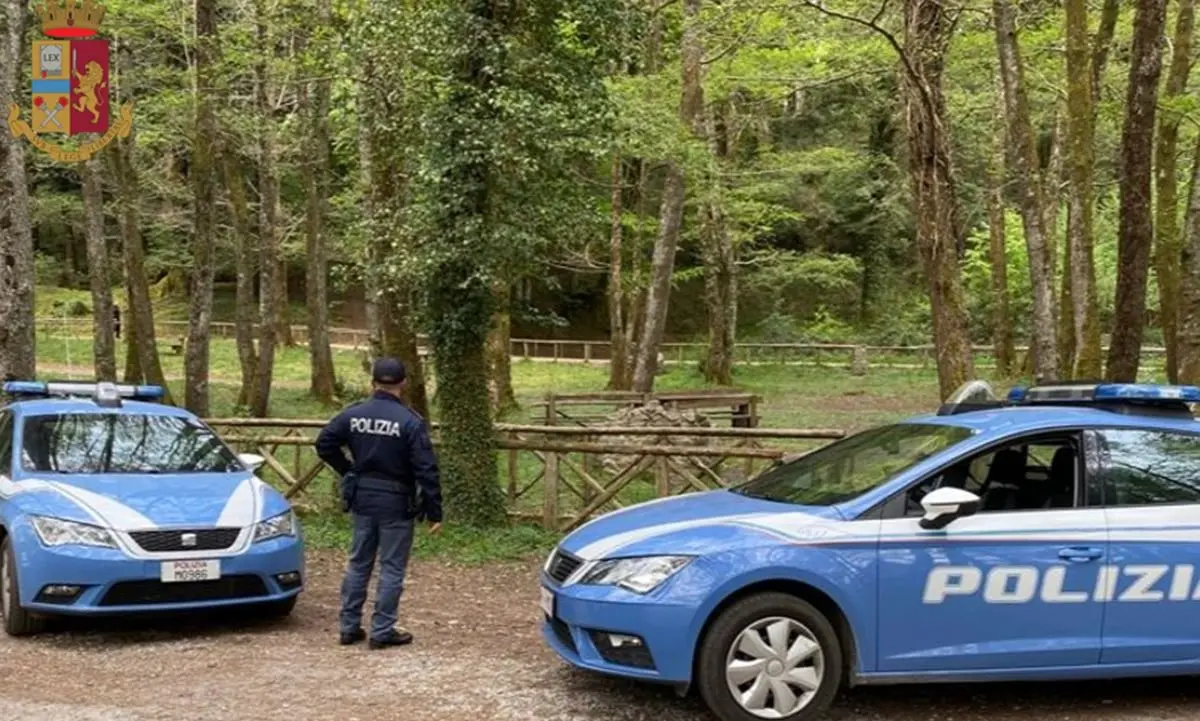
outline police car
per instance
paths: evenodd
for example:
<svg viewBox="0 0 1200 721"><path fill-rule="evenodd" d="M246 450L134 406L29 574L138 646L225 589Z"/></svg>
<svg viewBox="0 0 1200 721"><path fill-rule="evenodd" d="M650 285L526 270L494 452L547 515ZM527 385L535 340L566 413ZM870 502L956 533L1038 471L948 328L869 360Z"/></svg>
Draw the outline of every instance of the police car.
<svg viewBox="0 0 1200 721"><path fill-rule="evenodd" d="M1107 384L1041 386L1015 390L1002 402L979 383L967 385L936 413L858 433L801 458L775 466L738 488L644 503L598 518L569 535L547 559L541 578L545 641L567 662L585 669L698 690L714 714L725 721L817 718L842 686L950 681L1018 681L1200 674L1200 425L1189 410L1200 394L1196 387Z"/></svg>
<svg viewBox="0 0 1200 721"><path fill-rule="evenodd" d="M303 586L304 558L300 527L286 499L254 475L264 459L250 454L235 455L201 420L184 410L153 402L162 396L161 387L106 384L7 382L3 390L15 399L0 410L0 610L9 636L40 632L49 616L173 611L247 604L270 616L290 613Z"/></svg>

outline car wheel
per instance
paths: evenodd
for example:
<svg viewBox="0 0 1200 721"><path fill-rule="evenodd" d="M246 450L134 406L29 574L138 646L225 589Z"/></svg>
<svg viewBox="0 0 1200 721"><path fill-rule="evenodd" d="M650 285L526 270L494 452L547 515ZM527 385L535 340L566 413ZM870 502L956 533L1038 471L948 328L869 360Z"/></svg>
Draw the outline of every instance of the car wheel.
<svg viewBox="0 0 1200 721"><path fill-rule="evenodd" d="M45 620L26 611L20 604L20 595L14 554L9 537L5 537L0 544L0 613L3 617L5 632L11 636L24 636L38 633L45 628Z"/></svg>
<svg viewBox="0 0 1200 721"><path fill-rule="evenodd" d="M826 617L810 604L796 597L780 593L763 593L736 602L716 619L700 645L697 673L699 691L712 712L723 721L756 721L760 719L784 719L798 721L813 719L827 709L840 687L842 675L842 650L834 628Z"/></svg>

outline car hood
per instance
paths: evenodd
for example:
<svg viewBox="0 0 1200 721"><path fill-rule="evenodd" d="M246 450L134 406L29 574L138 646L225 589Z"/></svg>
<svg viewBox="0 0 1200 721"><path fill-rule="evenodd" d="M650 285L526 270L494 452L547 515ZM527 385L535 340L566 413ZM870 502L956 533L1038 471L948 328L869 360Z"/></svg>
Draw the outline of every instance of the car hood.
<svg viewBox="0 0 1200 721"><path fill-rule="evenodd" d="M242 527L287 510L287 503L279 494L248 471L234 473L81 475L47 474L6 482L8 486L6 495L16 500L25 512L50 515L120 530L153 529L163 527Z"/></svg>
<svg viewBox="0 0 1200 721"><path fill-rule="evenodd" d="M763 500L727 491L713 491L648 502L602 516L586 524L567 537L560 546L565 551L588 561L602 558L679 553L701 555L747 543L760 544L765 540L794 542L836 535L842 518L835 508L794 505Z"/></svg>

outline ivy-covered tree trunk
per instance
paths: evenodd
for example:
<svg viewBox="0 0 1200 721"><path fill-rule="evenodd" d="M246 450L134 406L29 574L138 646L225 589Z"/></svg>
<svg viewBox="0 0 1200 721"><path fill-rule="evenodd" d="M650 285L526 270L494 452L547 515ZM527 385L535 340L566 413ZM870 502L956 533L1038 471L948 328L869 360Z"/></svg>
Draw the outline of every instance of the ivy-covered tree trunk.
<svg viewBox="0 0 1200 721"><path fill-rule="evenodd" d="M620 154L614 154L612 161L611 178L611 201L610 252L607 295L610 343L610 371L607 389L612 390L626 390L625 380L628 376L628 352L624 308L626 292L623 283L623 187L624 177L622 160Z"/></svg>
<svg viewBox="0 0 1200 721"><path fill-rule="evenodd" d="M1017 38L1011 0L993 0L996 39L1004 99L1009 167L1020 199L1019 205L1028 252L1033 302L1033 351L1036 376L1041 379L1054 379L1058 372L1058 352L1054 311L1054 282L1052 273L1053 261L1046 234L1040 167L1023 76L1024 72Z"/></svg>
<svg viewBox="0 0 1200 721"><path fill-rule="evenodd" d="M945 398L975 374L967 325L966 308L958 259L958 215L945 100L942 81L946 50L953 24L945 13L943 5L935 0L906 0L904 10L905 111L909 150L909 173L915 207L917 244L929 287L941 398Z"/></svg>
<svg viewBox="0 0 1200 721"><path fill-rule="evenodd" d="M1011 377L1015 355L1007 279L1006 227L1004 196L1003 192L1005 161L1005 130L1002 122L997 122L992 132L993 140L989 161L986 190L989 234L989 257L993 312L992 325L993 350L999 375L1004 378ZM1003 105L1001 84L997 75L997 110ZM1003 117L1003 112L997 112L998 117Z"/></svg>
<svg viewBox="0 0 1200 721"><path fill-rule="evenodd" d="M7 127L0 127L0 257L4 262L0 264L0 380L8 378L33 378L35 373L34 284L35 275L34 252L23 139L14 137ZM26 0L9 0L0 11L0 112L7 114L10 102L22 105L19 88L25 84L22 70L28 49L25 40L28 6Z"/></svg>
<svg viewBox="0 0 1200 721"><path fill-rule="evenodd" d="M311 376L310 390L314 397L325 403L332 402L335 392L335 376L329 334L329 309L326 217L328 199L330 195L330 129L329 120L331 87L330 70L323 56L333 50L321 39L332 30L331 0L318 0L316 13L318 38L314 48L316 61L308 65L319 77L311 83L311 89L306 85L301 86L301 104L309 109L306 150L303 171L306 207L306 295Z"/></svg>
<svg viewBox="0 0 1200 721"><path fill-rule="evenodd" d="M264 418L268 413L278 335L277 328L280 316L279 295L276 291L280 264L278 219L279 191L277 168L276 131L271 98L272 86L268 60L273 54L266 0L255 0L254 7L256 38L260 51L254 66L256 108L258 120L258 157L260 278L259 289L260 314L258 348L258 361L255 368L254 391L250 399L251 415Z"/></svg>
<svg viewBox="0 0 1200 721"><path fill-rule="evenodd" d="M496 232L489 222L490 200L496 169L489 153L480 149L478 137L496 127L498 113L493 105L505 64L505 17L511 9L499 0L468 0L463 8L462 27L455 27L458 55L430 153L440 162L439 174L431 183L431 228L441 244L454 250L440 257L426 281L431 344L437 373L439 419L442 424L440 456L449 516L474 525L495 525L504 522L505 512L497 476L488 384L487 337L495 304L491 281L480 272L480 253L488 253L490 234Z"/></svg>
<svg viewBox="0 0 1200 721"><path fill-rule="evenodd" d="M84 203L87 253L94 325L93 338L94 354L94 368L97 380L113 382L117 381L113 308L107 246L104 219L104 202L99 159L94 156L79 166Z"/></svg>
<svg viewBox="0 0 1200 721"><path fill-rule="evenodd" d="M203 417L209 413L209 387L210 329L212 314L216 222L216 170L215 166L216 120L212 99L212 94L218 80L218 50L215 0L196 0L195 55L196 86L195 91L195 122L189 171L194 196L193 213L192 273L189 301L189 322L185 350L185 406L194 413Z"/></svg>
<svg viewBox="0 0 1200 721"><path fill-rule="evenodd" d="M222 169L234 227L236 271L235 337L241 377L237 406L248 407L254 392L254 378L258 361L254 341L254 330L256 321L255 278L257 267L255 242L251 230L251 221L241 163L232 148L223 145L221 152Z"/></svg>
<svg viewBox="0 0 1200 721"><path fill-rule="evenodd" d="M709 333L709 345L704 367L704 375L707 382L727 386L732 385L738 303L736 253L726 220L723 199L725 193L722 166L729 153L728 117L718 117L713 103L709 103L703 115L704 133L709 145L709 199L702 206L702 231L704 240L705 295Z"/></svg>
<svg viewBox="0 0 1200 721"><path fill-rule="evenodd" d="M136 368L127 365L127 381L129 372L136 371L138 378L164 389L164 402L174 404L173 397L167 384L158 350L153 308L150 295L150 286L145 269L145 251L140 223L141 182L136 168L136 125L127 138L117 138L107 151L111 174L117 184L118 220L122 238L123 269L127 286L129 309L126 333L130 343L130 354L137 357ZM116 42L117 70L111 86L115 89L116 102L123 102L129 97L123 79L127 70L133 66L128 42Z"/></svg>
<svg viewBox="0 0 1200 721"><path fill-rule="evenodd" d="M660 224L653 255L650 283L645 306L645 317L639 344L632 386L633 391L645 393L653 390L660 346L665 332L676 252L681 228L685 197L685 174L679 160L669 160L660 209ZM700 0L684 0L684 26L682 40L682 97L680 107L680 119L695 135L699 135L701 115L703 109L702 68L703 45L701 39Z"/></svg>
<svg viewBox="0 0 1200 721"><path fill-rule="evenodd" d="M1166 0L1137 0L1130 60L1130 73L1120 159L1120 197L1117 283L1112 338L1107 361L1106 377L1113 382L1135 382L1137 378L1145 323L1145 298L1153 230L1151 207L1151 176L1154 133L1164 33Z"/></svg>
<svg viewBox="0 0 1200 721"><path fill-rule="evenodd" d="M1159 296L1160 322L1163 331L1166 351L1166 372L1169 382L1178 383L1178 359L1177 332L1179 308L1181 240L1178 220L1177 166L1176 162L1179 128L1182 117L1176 105L1185 93L1192 59L1191 55L1195 17L1195 0L1180 0L1170 66L1163 92L1163 112L1159 121L1155 154L1155 266Z"/></svg>

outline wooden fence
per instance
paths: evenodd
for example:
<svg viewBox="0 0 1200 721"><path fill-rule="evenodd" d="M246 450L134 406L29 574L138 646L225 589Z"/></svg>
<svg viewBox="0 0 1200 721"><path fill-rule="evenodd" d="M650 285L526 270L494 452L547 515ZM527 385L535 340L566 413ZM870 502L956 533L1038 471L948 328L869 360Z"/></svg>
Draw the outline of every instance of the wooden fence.
<svg viewBox="0 0 1200 721"><path fill-rule="evenodd" d="M570 531L597 514L642 501L690 492L735 487L774 461L811 451L818 444L845 436L839 429L677 428L581 427L503 424L496 426L497 457L508 514L515 519L539 521L547 529ZM316 431L326 422L315 420L254 419L211 419L207 422L239 451L257 453L266 459L267 476L292 500L303 495L332 503L336 478L311 450ZM439 445L438 428L434 423L434 444ZM315 483L321 477L328 483Z"/></svg>
<svg viewBox="0 0 1200 721"><path fill-rule="evenodd" d="M767 365L778 364L823 367L853 366L856 353L861 363L885 368L906 369L934 369L936 361L934 345L876 345L821 343L766 343L738 342L735 347L735 361L742 365ZM607 363L611 357L611 343L606 340L512 338L510 342L510 353L514 358L569 363ZM45 333L91 338L92 318L45 317L37 319L37 328ZM697 363L707 352L708 344L691 342L665 342L660 347L665 364ZM174 352L181 352L187 326L185 321L156 321L156 334L163 345ZM342 348L363 349L368 348L368 335L365 329L333 327L329 329L331 344ZM979 345L972 348L977 368L995 368L991 346ZM1157 367L1162 365L1165 355L1165 347L1142 347L1143 363ZM221 338L234 338L235 328L233 323L213 322L210 326L211 336ZM293 325L292 331L295 342L302 344L307 342L307 325ZM1025 345L1014 348L1019 356L1029 351ZM423 352L427 352L425 336L418 336Z"/></svg>

